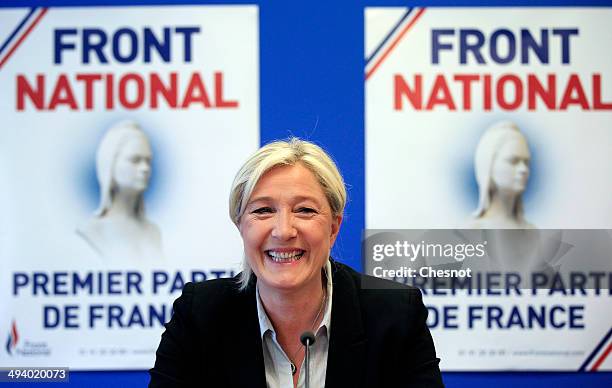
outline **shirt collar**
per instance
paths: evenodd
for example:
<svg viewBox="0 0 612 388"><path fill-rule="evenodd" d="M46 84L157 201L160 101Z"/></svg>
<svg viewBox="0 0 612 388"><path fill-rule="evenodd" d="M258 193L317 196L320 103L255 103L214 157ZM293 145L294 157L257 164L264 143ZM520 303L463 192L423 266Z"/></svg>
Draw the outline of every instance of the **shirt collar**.
<svg viewBox="0 0 612 388"><path fill-rule="evenodd" d="M323 268L325 272L325 276L327 281L326 287L327 295L323 318L319 326L315 332L315 336L324 327L329 338L331 323L331 316L332 300L333 284L331 275L332 271L330 259L328 260ZM260 334L262 338L268 330L269 331L275 334L273 326L266 313L259 295L259 289L256 283L256 299L257 311L260 329Z"/></svg>

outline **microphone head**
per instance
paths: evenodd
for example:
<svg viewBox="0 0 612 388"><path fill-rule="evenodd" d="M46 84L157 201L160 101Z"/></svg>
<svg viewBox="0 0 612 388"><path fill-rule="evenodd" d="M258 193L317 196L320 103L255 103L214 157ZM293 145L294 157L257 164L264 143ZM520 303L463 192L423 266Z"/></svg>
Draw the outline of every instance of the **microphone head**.
<svg viewBox="0 0 612 388"><path fill-rule="evenodd" d="M310 331L305 331L305 332L301 334L300 339L301 343L305 346L309 346L315 343L315 338L314 334Z"/></svg>

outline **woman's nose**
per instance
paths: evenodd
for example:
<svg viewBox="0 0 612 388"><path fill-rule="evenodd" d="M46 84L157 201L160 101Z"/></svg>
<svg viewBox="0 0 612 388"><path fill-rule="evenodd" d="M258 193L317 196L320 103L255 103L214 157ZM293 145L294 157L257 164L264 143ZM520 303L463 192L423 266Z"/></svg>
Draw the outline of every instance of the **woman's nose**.
<svg viewBox="0 0 612 388"><path fill-rule="evenodd" d="M294 216L289 212L285 212L281 211L276 213L274 226L272 232L272 237L283 241L291 239L297 237L297 231L294 224Z"/></svg>

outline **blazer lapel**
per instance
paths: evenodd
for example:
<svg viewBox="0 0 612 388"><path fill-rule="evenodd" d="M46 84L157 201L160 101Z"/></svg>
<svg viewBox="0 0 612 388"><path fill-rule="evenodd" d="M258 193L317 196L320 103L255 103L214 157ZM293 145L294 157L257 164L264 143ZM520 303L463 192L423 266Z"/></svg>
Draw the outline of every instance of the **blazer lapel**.
<svg viewBox="0 0 612 388"><path fill-rule="evenodd" d="M366 360L366 341L358 296L359 293L350 275L332 261L332 268L333 290L330 338L325 387L358 387L363 386L365 380Z"/></svg>
<svg viewBox="0 0 612 388"><path fill-rule="evenodd" d="M238 295L239 301L236 308L231 311L231 316L228 323L232 326L231 333L235 333L232 337L227 339L224 349L225 364L229 370L229 387L249 387L247 388L257 387L266 388L265 373L265 369L261 339L254 291L255 289L254 284L246 290Z"/></svg>

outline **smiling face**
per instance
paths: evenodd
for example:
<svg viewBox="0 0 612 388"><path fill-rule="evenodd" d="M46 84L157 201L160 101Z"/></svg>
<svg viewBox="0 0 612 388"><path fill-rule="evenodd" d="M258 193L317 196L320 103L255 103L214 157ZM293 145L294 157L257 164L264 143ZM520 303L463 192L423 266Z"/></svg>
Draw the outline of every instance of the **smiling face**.
<svg viewBox="0 0 612 388"><path fill-rule="evenodd" d="M151 172L151 166L152 152L149 143L143 136L137 135L130 137L121 147L116 159L113 171L113 175L114 183L119 190L142 192L147 188Z"/></svg>
<svg viewBox="0 0 612 388"><path fill-rule="evenodd" d="M260 286L272 289L293 291L321 286L321 270L329 256L330 251L337 236L342 219L340 215L333 216L329 203L321 186L312 172L301 164L291 166L278 166L265 173L260 179L253 190L239 224L239 229L243 240L245 253L248 263L257 277Z"/></svg>
<svg viewBox="0 0 612 388"><path fill-rule="evenodd" d="M493 163L491 176L495 189L508 193L519 194L525 190L529 174L530 153L525 139L521 136L513 136L510 141L505 142L498 152Z"/></svg>

